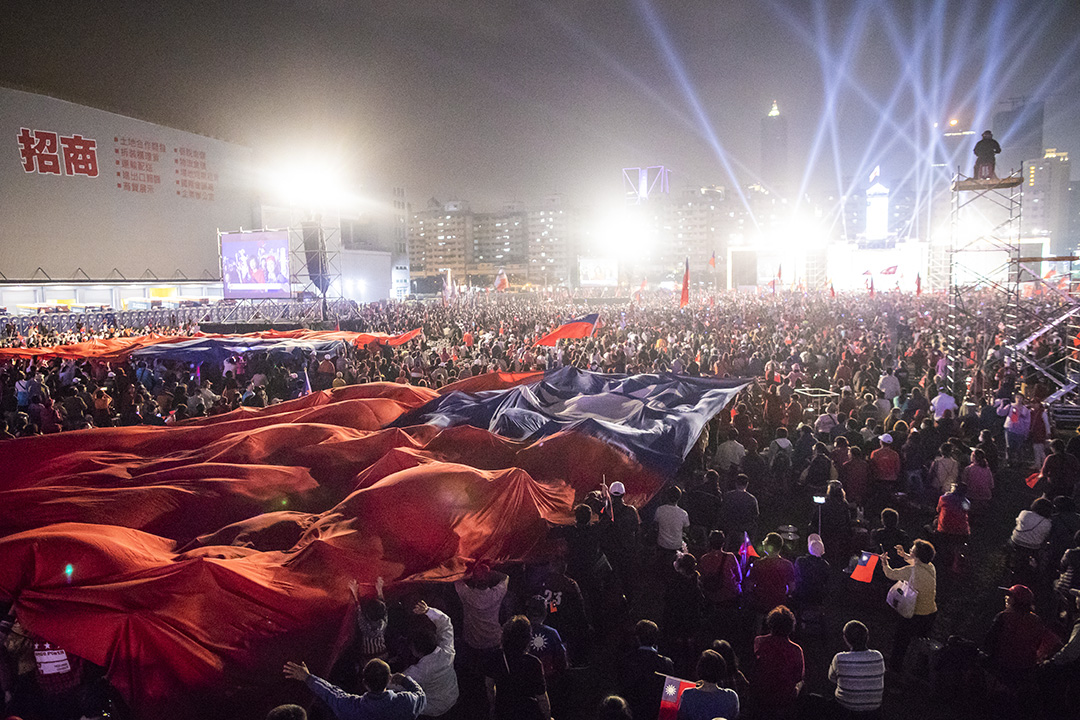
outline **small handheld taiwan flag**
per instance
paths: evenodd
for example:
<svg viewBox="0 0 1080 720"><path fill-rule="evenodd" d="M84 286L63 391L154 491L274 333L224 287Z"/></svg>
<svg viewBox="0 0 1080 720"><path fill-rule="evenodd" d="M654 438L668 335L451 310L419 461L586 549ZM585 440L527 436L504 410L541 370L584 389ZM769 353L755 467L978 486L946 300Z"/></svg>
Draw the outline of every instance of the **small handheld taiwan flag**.
<svg viewBox="0 0 1080 720"><path fill-rule="evenodd" d="M657 720L676 720L682 693L689 688L695 687L696 683L671 676L664 675L664 682Z"/></svg>
<svg viewBox="0 0 1080 720"><path fill-rule="evenodd" d="M874 553L864 551L861 553L858 561L851 573L851 579L859 581L869 583L873 580L874 573L880 557Z"/></svg>

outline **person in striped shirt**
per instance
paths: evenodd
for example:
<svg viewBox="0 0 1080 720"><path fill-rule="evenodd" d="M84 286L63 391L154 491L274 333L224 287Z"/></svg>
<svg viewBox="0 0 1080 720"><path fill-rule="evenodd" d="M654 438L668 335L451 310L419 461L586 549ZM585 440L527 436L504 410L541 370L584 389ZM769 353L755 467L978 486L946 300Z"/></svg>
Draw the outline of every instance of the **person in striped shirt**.
<svg viewBox="0 0 1080 720"><path fill-rule="evenodd" d="M860 621L852 620L843 627L843 636L849 651L837 653L833 659L828 673L829 680L836 683L835 697L839 705L848 713L849 717L862 718L875 717L880 709L884 686L885 663L880 651L868 649L868 627Z"/></svg>

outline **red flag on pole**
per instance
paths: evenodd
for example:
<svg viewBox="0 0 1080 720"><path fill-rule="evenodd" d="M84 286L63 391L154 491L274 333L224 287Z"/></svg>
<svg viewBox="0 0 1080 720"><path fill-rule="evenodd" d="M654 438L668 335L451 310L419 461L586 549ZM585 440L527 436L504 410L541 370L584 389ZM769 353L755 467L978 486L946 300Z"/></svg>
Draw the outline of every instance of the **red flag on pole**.
<svg viewBox="0 0 1080 720"><path fill-rule="evenodd" d="M830 283L830 294L831 298L835 298L836 295L833 283Z"/></svg>
<svg viewBox="0 0 1080 720"><path fill-rule="evenodd" d="M892 275L897 273L898 267L897 265L894 265L882 270L880 274L885 275Z"/></svg>
<svg viewBox="0 0 1080 720"><path fill-rule="evenodd" d="M711 256L710 260L709 261L709 266L715 269L716 265L716 258L715 251L714 251Z"/></svg>
<svg viewBox="0 0 1080 720"><path fill-rule="evenodd" d="M776 278L779 282L782 282L782 265L781 263L778 267Z"/></svg>
<svg viewBox="0 0 1080 720"><path fill-rule="evenodd" d="M695 687L696 683L671 676L664 675L665 679L662 692L659 713L656 720L676 720L682 693L688 688Z"/></svg>
<svg viewBox="0 0 1080 720"><path fill-rule="evenodd" d="M921 296L921 274L917 273L916 282L916 292L917 296Z"/></svg>
<svg viewBox="0 0 1080 720"><path fill-rule="evenodd" d="M873 277L871 277L869 291L870 297L874 297L875 293L874 281Z"/></svg>
<svg viewBox="0 0 1080 720"><path fill-rule="evenodd" d="M688 258L685 259L685 268L679 305L680 308L687 306L689 303L689 265Z"/></svg>
<svg viewBox="0 0 1080 720"><path fill-rule="evenodd" d="M636 294L636 302L640 303L642 300L643 294L646 289L647 282L647 278L643 278L641 285L639 289Z"/></svg>

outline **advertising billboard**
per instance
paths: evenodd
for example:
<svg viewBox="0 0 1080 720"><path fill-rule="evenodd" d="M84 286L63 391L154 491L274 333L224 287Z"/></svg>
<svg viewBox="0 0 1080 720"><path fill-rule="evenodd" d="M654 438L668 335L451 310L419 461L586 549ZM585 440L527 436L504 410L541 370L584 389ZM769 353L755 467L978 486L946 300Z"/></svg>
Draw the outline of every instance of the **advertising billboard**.
<svg viewBox="0 0 1080 720"><path fill-rule="evenodd" d="M218 279L219 268L217 240L218 228L256 227L258 196L249 148L37 94L0 88L0 232L0 273L9 278L31 278L40 268L52 278L88 277L137 279L144 276Z"/></svg>
<svg viewBox="0 0 1080 720"><path fill-rule="evenodd" d="M287 299L292 295L289 274L289 233L284 231L266 231L227 233L220 234L221 260L221 270L223 281L223 296L228 299L274 298Z"/></svg>
<svg viewBox="0 0 1080 720"><path fill-rule="evenodd" d="M584 287L618 287L618 260L601 258L579 258L579 286Z"/></svg>

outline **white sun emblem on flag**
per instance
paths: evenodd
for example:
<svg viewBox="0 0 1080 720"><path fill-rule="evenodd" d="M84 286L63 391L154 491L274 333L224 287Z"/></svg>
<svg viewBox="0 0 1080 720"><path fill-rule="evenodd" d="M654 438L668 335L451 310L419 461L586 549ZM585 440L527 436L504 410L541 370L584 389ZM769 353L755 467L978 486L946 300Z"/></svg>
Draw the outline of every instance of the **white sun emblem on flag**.
<svg viewBox="0 0 1080 720"><path fill-rule="evenodd" d="M676 695L677 691L676 687L670 683L665 686L665 694L670 697L674 697Z"/></svg>
<svg viewBox="0 0 1080 720"><path fill-rule="evenodd" d="M537 651L543 651L546 647L546 640L542 635L538 634L534 634L531 639L530 645L533 649Z"/></svg>

